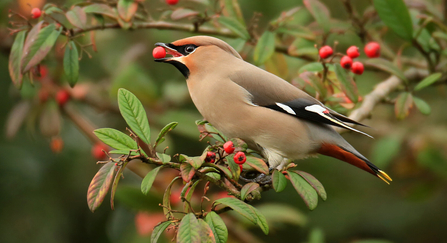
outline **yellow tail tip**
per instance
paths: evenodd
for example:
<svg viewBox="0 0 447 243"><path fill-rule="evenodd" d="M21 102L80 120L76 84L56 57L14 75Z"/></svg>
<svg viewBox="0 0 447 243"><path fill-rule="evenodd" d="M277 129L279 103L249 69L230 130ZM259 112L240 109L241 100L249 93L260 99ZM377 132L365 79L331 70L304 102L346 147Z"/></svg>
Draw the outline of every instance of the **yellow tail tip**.
<svg viewBox="0 0 447 243"><path fill-rule="evenodd" d="M384 171L380 170L379 169L377 176L381 179L388 184L390 184L391 180L392 181L391 177L387 175Z"/></svg>

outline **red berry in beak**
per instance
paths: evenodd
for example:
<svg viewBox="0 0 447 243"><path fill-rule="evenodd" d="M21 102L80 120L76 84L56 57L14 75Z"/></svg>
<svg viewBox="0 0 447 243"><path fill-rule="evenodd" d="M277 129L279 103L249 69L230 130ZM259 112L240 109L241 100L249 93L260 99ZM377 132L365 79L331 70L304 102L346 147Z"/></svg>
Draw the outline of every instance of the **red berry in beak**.
<svg viewBox="0 0 447 243"><path fill-rule="evenodd" d="M166 56L166 52L164 48L160 46L159 46L153 49L153 57L157 59L164 58Z"/></svg>

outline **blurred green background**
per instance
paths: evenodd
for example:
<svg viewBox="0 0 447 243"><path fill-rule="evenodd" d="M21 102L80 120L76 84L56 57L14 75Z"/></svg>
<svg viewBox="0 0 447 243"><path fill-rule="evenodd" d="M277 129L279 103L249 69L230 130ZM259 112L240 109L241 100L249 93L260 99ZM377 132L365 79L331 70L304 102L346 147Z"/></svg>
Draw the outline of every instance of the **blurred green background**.
<svg viewBox="0 0 447 243"><path fill-rule="evenodd" d="M393 181L389 186L376 178L348 164L322 156L297 162L299 169L309 172L322 182L328 194L328 200L320 203L314 211L309 211L290 183L284 192L277 194L272 190L264 194L258 205L269 203L283 203L298 209L308 221L300 226L287 224L278 226L266 237L259 229L249 228L262 242L304 242L317 239L322 232L325 242L354 242L358 240L375 239L384 242L447 242L447 114L444 110L447 101L445 85L425 89L419 96L427 101L432 108L431 116L423 116L414 109L406 120L396 120L393 106L385 103L376 107L371 118L363 122L374 128L365 130L374 136L374 140L355 134L344 134L345 138L392 177ZM115 211L110 210L108 196L103 204L94 214L89 211L86 200L87 187L99 167L91 154L92 143L64 116L60 136L65 143L61 153L54 153L50 147L50 139L41 135L37 124L24 125L13 138L7 138L5 129L0 138L0 242L149 242L149 237L138 234L135 224L136 208L160 213L160 194L154 193L152 198L144 198L149 204L140 207L132 205L131 198L140 198L134 191L139 189L140 178L127 171L118 190ZM140 30L134 31L106 30L95 33L99 52L90 59L85 56L80 63L80 86L85 87L96 106L88 102L72 101L82 115L92 122L96 128L109 126L124 131L125 123L116 110L116 90L123 87L135 93L146 107L154 135L168 122L175 121L180 123L164 144L170 153L200 154L207 144L198 142L198 133L194 121L201 118L191 101L182 75L172 66L153 62L151 52L155 42L169 42L192 35L185 32L161 30ZM9 50L13 40L8 31L8 9L27 12L31 9L25 5L42 6L45 0L23 1L1 0L0 5L0 77L0 127L5 128L9 111L25 96L34 101L37 88L26 87L19 93L12 85L8 72ZM261 12L260 29L283 11L302 4L301 1L281 1L260 0L256 1L240 1L247 21L255 12ZM387 75L368 71L356 80L362 95L366 94ZM339 1L326 0L334 18L346 19L346 14ZM356 37L331 35L331 41L338 40L341 46L362 45ZM287 57L289 71L292 76L305 61ZM152 9L165 8L163 1L149 0L144 3ZM57 62L48 57L44 62L52 73L57 71ZM66 7L79 1L51 1ZM390 43L400 42L396 36L390 35L386 40ZM369 4L353 2L360 11ZM310 20L310 16L301 16Z"/></svg>

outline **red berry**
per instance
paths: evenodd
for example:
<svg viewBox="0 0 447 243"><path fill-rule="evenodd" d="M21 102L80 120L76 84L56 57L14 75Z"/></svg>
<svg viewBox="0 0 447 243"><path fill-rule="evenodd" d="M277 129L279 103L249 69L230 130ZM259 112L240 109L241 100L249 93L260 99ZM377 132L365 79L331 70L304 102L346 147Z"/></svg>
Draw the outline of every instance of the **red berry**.
<svg viewBox="0 0 447 243"><path fill-rule="evenodd" d="M214 163L215 162L216 154L213 152L208 151L207 154L205 161L210 163Z"/></svg>
<svg viewBox="0 0 447 243"><path fill-rule="evenodd" d="M59 90L56 95L56 100L59 105L60 106L64 106L69 99L70 99L70 95L68 91L66 90Z"/></svg>
<svg viewBox="0 0 447 243"><path fill-rule="evenodd" d="M98 160L103 160L107 158L107 156L103 151L103 150L107 152L109 151L108 146L102 143L96 143L92 148L91 152L94 158Z"/></svg>
<svg viewBox="0 0 447 243"><path fill-rule="evenodd" d="M358 57L360 56L359 49L357 46L352 46L348 48L346 53L347 53L348 56L353 59Z"/></svg>
<svg viewBox="0 0 447 243"><path fill-rule="evenodd" d="M40 17L42 12L41 11L39 8L33 8L31 11L31 17L34 19L36 19Z"/></svg>
<svg viewBox="0 0 447 243"><path fill-rule="evenodd" d="M176 5L177 4L179 0L166 0L166 3L170 5Z"/></svg>
<svg viewBox="0 0 447 243"><path fill-rule="evenodd" d="M357 61L352 64L351 71L356 74L361 75L364 71L364 65L360 62Z"/></svg>
<svg viewBox="0 0 447 243"><path fill-rule="evenodd" d="M343 56L340 61L340 65L344 68L347 69L351 68L351 66L353 62L351 58L352 57L347 56Z"/></svg>
<svg viewBox="0 0 447 243"><path fill-rule="evenodd" d="M371 58L379 57L380 55L380 44L376 42L370 42L365 46L364 50L366 55Z"/></svg>
<svg viewBox="0 0 447 243"><path fill-rule="evenodd" d="M319 51L319 54L321 58L325 59L329 57L333 54L333 51L331 47L326 45L326 46L321 47Z"/></svg>
<svg viewBox="0 0 447 243"><path fill-rule="evenodd" d="M246 161L246 157L244 153L242 152L238 152L234 155L234 159L235 163L241 165L245 163Z"/></svg>
<svg viewBox="0 0 447 243"><path fill-rule="evenodd" d="M164 58L166 56L166 52L164 48L160 46L159 46L153 49L153 57L157 59L162 58Z"/></svg>
<svg viewBox="0 0 447 243"><path fill-rule="evenodd" d="M233 153L235 149L234 145L232 141L227 141L223 146L224 149L227 154L229 154Z"/></svg>

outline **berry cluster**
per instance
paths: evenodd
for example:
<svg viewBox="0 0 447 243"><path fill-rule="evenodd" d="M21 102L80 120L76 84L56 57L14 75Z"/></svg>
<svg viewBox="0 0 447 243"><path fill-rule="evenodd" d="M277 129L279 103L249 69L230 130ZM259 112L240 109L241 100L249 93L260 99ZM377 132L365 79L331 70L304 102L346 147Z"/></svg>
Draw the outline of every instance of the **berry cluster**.
<svg viewBox="0 0 447 243"><path fill-rule="evenodd" d="M353 58L354 59L360 56L359 49L357 46L352 46L347 49L346 54L342 56L340 60L340 64L343 68L352 70L350 71L356 74L361 75L364 70L364 66L361 62L357 61L353 62ZM370 58L380 57L380 45L376 42L370 42L365 46L364 51L366 55ZM319 49L319 55L322 59L326 59L333 55L333 49L329 46L325 45Z"/></svg>
<svg viewBox="0 0 447 243"><path fill-rule="evenodd" d="M241 171L242 171L242 166L246 161L246 156L244 152L240 151L233 156L233 158L236 164L238 164ZM225 150L226 155L229 155L235 152L235 147L233 142L231 141L227 141L223 146L224 152ZM216 153L209 151L208 151L206 156L205 161L210 163L214 163L216 158Z"/></svg>

